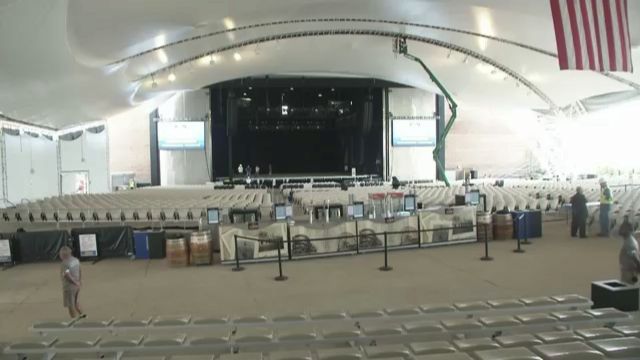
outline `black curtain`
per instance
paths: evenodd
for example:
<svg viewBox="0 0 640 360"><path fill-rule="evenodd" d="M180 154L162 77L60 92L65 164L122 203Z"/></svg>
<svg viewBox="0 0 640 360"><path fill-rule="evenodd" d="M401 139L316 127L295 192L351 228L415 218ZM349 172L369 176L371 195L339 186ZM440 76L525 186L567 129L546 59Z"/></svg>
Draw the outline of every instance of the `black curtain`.
<svg viewBox="0 0 640 360"><path fill-rule="evenodd" d="M16 253L14 257L17 261L26 263L44 261L52 261L57 259L60 249L64 246L69 244L69 235L67 231L54 231L21 232L15 233Z"/></svg>
<svg viewBox="0 0 640 360"><path fill-rule="evenodd" d="M133 235L132 228L127 226L118 226L116 227L80 228L76 229L72 229L71 234L73 241L73 247L75 256L79 256L79 234L96 234L96 239L98 247L98 254L100 258L126 257L133 253Z"/></svg>

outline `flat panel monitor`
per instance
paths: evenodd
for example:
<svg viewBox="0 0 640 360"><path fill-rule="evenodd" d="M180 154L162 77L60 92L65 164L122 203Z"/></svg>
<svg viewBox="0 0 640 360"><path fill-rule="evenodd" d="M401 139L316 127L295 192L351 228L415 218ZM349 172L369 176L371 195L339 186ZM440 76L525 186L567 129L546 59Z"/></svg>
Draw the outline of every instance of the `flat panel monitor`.
<svg viewBox="0 0 640 360"><path fill-rule="evenodd" d="M197 121L189 122L185 121L179 122L161 121L157 123L158 148L161 150L192 150L205 149L205 127L203 121Z"/></svg>
<svg viewBox="0 0 640 360"><path fill-rule="evenodd" d="M404 211L411 212L416 210L416 199L415 195L405 195L404 198Z"/></svg>
<svg viewBox="0 0 640 360"><path fill-rule="evenodd" d="M207 223L210 224L218 224L220 221L220 210L217 208L208 208L207 211Z"/></svg>
<svg viewBox="0 0 640 360"><path fill-rule="evenodd" d="M358 218L363 218L364 216L364 203L362 202L355 202L353 205L353 217L357 219Z"/></svg>
<svg viewBox="0 0 640 360"><path fill-rule="evenodd" d="M472 191L465 194L465 203L473 205L477 205L479 202L480 196L479 192Z"/></svg>
<svg viewBox="0 0 640 360"><path fill-rule="evenodd" d="M406 146L410 147L427 146L436 146L436 124L435 119L394 119L392 123L392 145L397 147Z"/></svg>
<svg viewBox="0 0 640 360"><path fill-rule="evenodd" d="M286 220L287 216L287 206L283 204L278 204L274 206L275 221L276 220Z"/></svg>

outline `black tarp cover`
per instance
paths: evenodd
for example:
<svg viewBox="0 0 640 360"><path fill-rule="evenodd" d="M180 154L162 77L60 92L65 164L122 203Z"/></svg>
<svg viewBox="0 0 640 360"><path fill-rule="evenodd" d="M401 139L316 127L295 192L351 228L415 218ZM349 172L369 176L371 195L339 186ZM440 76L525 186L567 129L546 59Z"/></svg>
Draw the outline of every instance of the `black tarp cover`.
<svg viewBox="0 0 640 360"><path fill-rule="evenodd" d="M69 245L69 234L65 231L54 230L54 231L19 232L15 234L15 245L16 253L13 258L17 261L26 263L30 262L47 261L52 261L57 259L60 248L65 245Z"/></svg>
<svg viewBox="0 0 640 360"><path fill-rule="evenodd" d="M80 228L70 230L73 241L74 255L79 256L79 234L96 234L96 238L98 247L98 257L103 258L126 257L133 253L133 237L132 228L127 226L114 226L110 227Z"/></svg>

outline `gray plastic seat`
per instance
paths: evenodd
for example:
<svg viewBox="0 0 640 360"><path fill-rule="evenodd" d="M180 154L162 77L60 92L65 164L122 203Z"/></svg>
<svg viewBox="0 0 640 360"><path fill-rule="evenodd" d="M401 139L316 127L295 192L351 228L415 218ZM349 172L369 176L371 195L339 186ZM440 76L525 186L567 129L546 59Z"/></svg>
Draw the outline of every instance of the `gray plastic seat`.
<svg viewBox="0 0 640 360"><path fill-rule="evenodd" d="M390 316L401 316L418 315L421 313L419 309L415 307L408 307L404 308L389 308L385 309L386 314Z"/></svg>
<svg viewBox="0 0 640 360"><path fill-rule="evenodd" d="M370 326L366 326L362 329L364 334L368 336L381 336L398 335L402 335L402 327L399 325L395 325L391 324L385 325L379 324L381 325Z"/></svg>
<svg viewBox="0 0 640 360"><path fill-rule="evenodd" d="M121 335L113 335L103 336L98 346L101 348L131 348L139 346L142 343L143 337L142 335L127 336L119 334Z"/></svg>
<svg viewBox="0 0 640 360"><path fill-rule="evenodd" d="M252 343L256 342L258 343L271 342L273 339L273 329L269 328L251 327L247 327L238 329L236 335L236 343Z"/></svg>
<svg viewBox="0 0 640 360"><path fill-rule="evenodd" d="M640 359L640 339L633 337L624 337L626 338L606 339L592 341L590 344L597 350L603 353L608 359L627 358Z"/></svg>
<svg viewBox="0 0 640 360"><path fill-rule="evenodd" d="M278 351L270 352L269 356L270 360L311 360L313 355L307 350L293 350L289 351Z"/></svg>
<svg viewBox="0 0 640 360"><path fill-rule="evenodd" d="M564 322L586 321L594 319L592 318L594 317L582 311L561 311L559 312L553 312L551 315L559 320L559 321Z"/></svg>
<svg viewBox="0 0 640 360"><path fill-rule="evenodd" d="M221 329L214 331L209 331L205 334L197 336L190 336L189 341L190 345L195 346L203 346L223 344L229 340L230 335L229 330L225 329Z"/></svg>
<svg viewBox="0 0 640 360"><path fill-rule="evenodd" d="M598 328L578 329L574 332L579 336L588 341L593 340L599 340L603 339L618 338L623 336L619 333L609 328L600 327L602 328Z"/></svg>
<svg viewBox="0 0 640 360"><path fill-rule="evenodd" d="M469 352L495 349L500 347L493 339L489 338L471 338L473 339L468 339L454 340L453 343L460 351L465 352Z"/></svg>
<svg viewBox="0 0 640 360"><path fill-rule="evenodd" d="M361 331L353 326L345 325L339 325L337 326L326 327L319 330L323 337L329 339L347 338L360 337Z"/></svg>
<svg viewBox="0 0 640 360"><path fill-rule="evenodd" d="M627 319L631 316L627 313L614 308L602 308L600 309L591 309L584 311L588 314L592 316L597 319L610 320L623 319Z"/></svg>
<svg viewBox="0 0 640 360"><path fill-rule="evenodd" d="M420 322L415 322L403 324L403 327L407 333L423 333L440 332L445 331L440 323L432 321L422 321Z"/></svg>
<svg viewBox="0 0 640 360"><path fill-rule="evenodd" d="M496 337L496 342L500 344L501 346L506 348L519 347L525 347L529 348L535 345L542 345L543 341L537 338L531 334L516 334L514 335L500 336Z"/></svg>
<svg viewBox="0 0 640 360"><path fill-rule="evenodd" d="M359 360L362 358L362 354L358 350L351 348L331 348L327 349L317 349L318 355L318 360Z"/></svg>
<svg viewBox="0 0 640 360"><path fill-rule="evenodd" d="M185 341L187 335L181 334L176 335L153 335L145 337L142 345L145 347L156 347L173 346L177 346L182 345Z"/></svg>
<svg viewBox="0 0 640 360"><path fill-rule="evenodd" d="M306 320L306 318L305 314L301 313L297 314L292 314L280 315L272 317L273 322L277 323L282 322L301 322Z"/></svg>
<svg viewBox="0 0 640 360"><path fill-rule="evenodd" d="M191 317L187 315L183 316L161 317L156 318L152 321L152 325L160 327L167 326L183 326L188 324L191 319Z"/></svg>
<svg viewBox="0 0 640 360"><path fill-rule="evenodd" d="M568 295L564 295L552 296L552 298L561 304L590 304L591 302L589 299L583 296L574 294L570 294Z"/></svg>
<svg viewBox="0 0 640 360"><path fill-rule="evenodd" d="M525 348L512 348L508 349L504 349L486 350L476 352L475 355L478 360L542 360L542 358L531 351Z"/></svg>
<svg viewBox="0 0 640 360"><path fill-rule="evenodd" d="M558 303L559 302L549 297L527 297L525 298L521 298L520 301L526 305L524 306L531 307L537 307L550 306L557 305Z"/></svg>
<svg viewBox="0 0 640 360"><path fill-rule="evenodd" d="M561 343L578 342L584 340L572 331L554 331L550 332L542 332L535 335L540 339L546 344L554 344Z"/></svg>
<svg viewBox="0 0 640 360"><path fill-rule="evenodd" d="M520 301L516 299L499 299L495 300L490 300L486 302L493 308L496 309L512 309L521 308L525 307L525 304Z"/></svg>
<svg viewBox="0 0 640 360"><path fill-rule="evenodd" d="M602 353L580 342L574 342L572 343L568 343L544 345L535 346L534 351L540 355L545 360L602 360L605 358Z"/></svg>
<svg viewBox="0 0 640 360"><path fill-rule="evenodd" d="M468 312L473 311L480 311L489 310L492 308L485 302L479 301L475 301L473 302L462 302L454 303L455 308L459 310L460 311Z"/></svg>
<svg viewBox="0 0 640 360"><path fill-rule="evenodd" d="M364 347L364 352L368 359L407 359L410 357L410 353L408 349L403 345L399 344L389 344L391 345L367 346Z"/></svg>
<svg viewBox="0 0 640 360"><path fill-rule="evenodd" d="M110 320L100 321L85 320L85 321L78 322L73 325L73 328L84 329L101 329L109 326L113 323L113 319Z"/></svg>
<svg viewBox="0 0 640 360"><path fill-rule="evenodd" d="M228 318L224 317L216 318L218 317L212 317L210 318L197 318L192 320L192 324L195 325L219 325L228 323Z"/></svg>
<svg viewBox="0 0 640 360"><path fill-rule="evenodd" d="M147 318L149 319L139 320L122 320L116 321L113 323L113 327L118 328L143 328L148 326L151 322L151 318Z"/></svg>
<svg viewBox="0 0 640 360"><path fill-rule="evenodd" d="M317 333L316 329L312 326L308 325L292 325L294 326L289 326L279 329L277 333L279 341L297 341L312 340L317 337Z"/></svg>
<svg viewBox="0 0 640 360"><path fill-rule="evenodd" d="M67 349L92 348L96 346L96 344L100 341L100 337L94 336L87 337L85 336L81 336L77 337L60 339L53 345L57 349Z"/></svg>
<svg viewBox="0 0 640 360"><path fill-rule="evenodd" d="M262 323L266 323L268 320L266 316L261 315L259 316L251 316L235 318L233 320L234 323L239 324L251 324L255 323L257 324Z"/></svg>
<svg viewBox="0 0 640 360"><path fill-rule="evenodd" d="M64 329L69 327L69 323L68 322L60 321L46 321L42 322L38 322L34 324L33 324L32 328L37 330L52 329Z"/></svg>
<svg viewBox="0 0 640 360"><path fill-rule="evenodd" d="M356 319L376 318L383 317L384 315L385 314L381 311L361 311L359 312L350 312L349 315L351 318Z"/></svg>
<svg viewBox="0 0 640 360"><path fill-rule="evenodd" d="M420 309L425 313L430 314L443 313L447 313L456 312L456 308L452 305L448 304L426 304L428 305L424 305L420 306Z"/></svg>
<svg viewBox="0 0 640 360"><path fill-rule="evenodd" d="M482 328L482 324L475 320L471 319L456 319L452 320L446 320L442 321L443 326L448 330L452 331L471 330L477 330Z"/></svg>
<svg viewBox="0 0 640 360"><path fill-rule="evenodd" d="M56 338L41 337L37 338L34 338L19 340L12 343L8 346L9 349L14 350L34 350L45 349L51 346L56 340Z"/></svg>
<svg viewBox="0 0 640 360"><path fill-rule="evenodd" d="M429 342L420 342L410 343L408 346L409 348L414 354L419 355L443 354L456 352L456 348L450 343L446 341L433 341Z"/></svg>
<svg viewBox="0 0 640 360"><path fill-rule="evenodd" d="M493 328L498 327L509 327L518 326L522 323L515 318L511 316L494 316L492 317L481 317L479 320L484 326Z"/></svg>
<svg viewBox="0 0 640 360"><path fill-rule="evenodd" d="M619 325L614 327L614 330L626 337L631 337L633 336L638 337L640 334L640 325Z"/></svg>
<svg viewBox="0 0 640 360"><path fill-rule="evenodd" d="M515 318L522 322L525 325L533 325L550 324L557 323L558 319L548 314L544 313L538 313L534 314L524 314L516 315Z"/></svg>
<svg viewBox="0 0 640 360"><path fill-rule="evenodd" d="M451 353L449 354L426 355L419 356L415 356L414 359L417 360L474 360L471 356L465 353Z"/></svg>
<svg viewBox="0 0 640 360"><path fill-rule="evenodd" d="M333 320L342 319L346 318L346 317L345 313L341 312L336 312L334 313L323 313L311 314L310 316L312 320Z"/></svg>

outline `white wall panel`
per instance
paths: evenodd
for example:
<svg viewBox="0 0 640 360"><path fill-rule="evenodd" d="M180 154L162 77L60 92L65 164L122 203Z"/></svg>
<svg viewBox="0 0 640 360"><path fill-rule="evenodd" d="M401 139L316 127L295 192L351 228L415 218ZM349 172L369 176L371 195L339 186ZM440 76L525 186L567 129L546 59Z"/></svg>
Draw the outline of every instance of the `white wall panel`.
<svg viewBox="0 0 640 360"><path fill-rule="evenodd" d="M26 134L15 136L3 134L5 143L7 174L7 198L14 203L20 203L23 199L31 200L58 195L57 146L56 141L40 137L36 138Z"/></svg>
<svg viewBox="0 0 640 360"><path fill-rule="evenodd" d="M175 151L160 150L160 165L161 185L165 186L176 185L203 184L209 180L211 160L208 155L211 151L211 140L209 124L205 125L205 150L179 150ZM202 120L208 118L210 106L209 94L207 90L199 90L179 93L158 107L158 113L161 121L179 121Z"/></svg>
<svg viewBox="0 0 640 360"><path fill-rule="evenodd" d="M423 180L436 178L436 166L432 155L433 147L395 147L390 143L390 170L391 176L395 176L402 180ZM433 116L435 111L435 95L429 92L423 90L410 88L394 88L389 91L389 111L395 116ZM386 135L391 137L391 134Z"/></svg>
<svg viewBox="0 0 640 360"><path fill-rule="evenodd" d="M137 182L151 182L150 169L150 146L149 123L149 114L151 111L147 106L141 106L108 119L107 118L109 138L109 153L110 169L111 173L134 172Z"/></svg>
<svg viewBox="0 0 640 360"><path fill-rule="evenodd" d="M109 192L109 175L108 152L108 132L106 129L96 135L85 130L82 136L74 140L70 141L60 140L61 171L89 171L89 192L94 193Z"/></svg>

